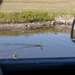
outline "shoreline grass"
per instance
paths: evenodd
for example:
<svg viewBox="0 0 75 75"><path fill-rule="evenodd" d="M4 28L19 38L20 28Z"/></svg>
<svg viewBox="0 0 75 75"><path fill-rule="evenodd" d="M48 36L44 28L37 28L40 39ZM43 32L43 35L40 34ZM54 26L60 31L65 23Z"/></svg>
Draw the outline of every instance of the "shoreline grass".
<svg viewBox="0 0 75 75"><path fill-rule="evenodd" d="M57 16L70 15L75 16L75 13L66 13L62 12L58 13L57 11L57 13L51 12L42 11L34 10L29 10L20 12L16 12L4 13L6 12L0 13L0 23L20 23L31 22L35 22L46 21L50 21L55 20L53 19Z"/></svg>
<svg viewBox="0 0 75 75"><path fill-rule="evenodd" d="M0 7L0 23L22 23L27 22L42 21L50 21L54 20L55 17L58 16L68 15L75 16L75 7L74 9L75 5L75 0L4 0L1 6Z"/></svg>
<svg viewBox="0 0 75 75"><path fill-rule="evenodd" d="M29 22L42 21L46 21L50 20L50 21L54 19L53 15L48 13L49 12L36 11L22 11L24 12L20 12L6 13L0 13L0 23L22 23Z"/></svg>

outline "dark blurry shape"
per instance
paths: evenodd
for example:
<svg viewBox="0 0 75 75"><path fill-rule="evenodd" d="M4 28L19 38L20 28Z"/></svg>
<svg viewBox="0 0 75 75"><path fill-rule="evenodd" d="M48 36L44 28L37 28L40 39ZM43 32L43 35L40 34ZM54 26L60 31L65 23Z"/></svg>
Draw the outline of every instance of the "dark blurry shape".
<svg viewBox="0 0 75 75"><path fill-rule="evenodd" d="M40 48L43 49L42 40L40 43Z"/></svg>
<svg viewBox="0 0 75 75"><path fill-rule="evenodd" d="M9 46L13 46L13 45L17 47L18 45L18 48L11 49L5 50L0 50L0 52L6 52L10 51L17 50L25 48L27 48L32 47L30 48L37 47L41 47L39 48L43 49L43 46L41 41L40 44L32 44L20 43L0 43L0 45ZM17 55L13 55L13 59L17 59ZM10 56L9 57L10 59Z"/></svg>
<svg viewBox="0 0 75 75"><path fill-rule="evenodd" d="M3 0L0 0L0 6L2 4Z"/></svg>
<svg viewBox="0 0 75 75"><path fill-rule="evenodd" d="M71 34L71 38L74 43L75 41L75 20L74 18L72 25Z"/></svg>

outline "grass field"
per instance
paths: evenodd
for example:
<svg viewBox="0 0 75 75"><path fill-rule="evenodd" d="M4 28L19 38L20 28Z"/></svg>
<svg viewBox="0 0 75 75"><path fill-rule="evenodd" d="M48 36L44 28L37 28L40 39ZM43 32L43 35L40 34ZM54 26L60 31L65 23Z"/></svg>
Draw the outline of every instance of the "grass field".
<svg viewBox="0 0 75 75"><path fill-rule="evenodd" d="M75 16L75 0L3 0L3 2L1 6L0 7L0 23L5 23L3 22L8 23L14 22L12 23L16 22L20 22L35 21L40 21L49 20L53 20L55 16L62 15L60 16L65 15L70 15ZM9 13L11 14L8 14Z"/></svg>
<svg viewBox="0 0 75 75"><path fill-rule="evenodd" d="M38 10L47 11L51 13L66 13L71 14L75 13L75 0L4 0L1 6L0 11L3 12L15 12L27 10Z"/></svg>

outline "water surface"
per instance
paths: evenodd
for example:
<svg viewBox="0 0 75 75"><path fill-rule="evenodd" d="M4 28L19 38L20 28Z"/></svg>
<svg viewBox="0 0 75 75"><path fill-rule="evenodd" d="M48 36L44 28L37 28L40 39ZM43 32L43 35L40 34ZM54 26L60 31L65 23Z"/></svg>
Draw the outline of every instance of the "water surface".
<svg viewBox="0 0 75 75"><path fill-rule="evenodd" d="M50 28L50 29L37 30L33 31L32 30L28 32L24 31L24 30L20 32L21 31L14 31L16 32L10 31L1 31L0 34L0 59L10 59L8 58L12 59L13 57L13 55L17 55L17 58L51 58L55 57L53 58L62 57L75 57L75 43L72 42L70 36L70 32L66 33L68 32L65 32L61 31L61 32Z"/></svg>

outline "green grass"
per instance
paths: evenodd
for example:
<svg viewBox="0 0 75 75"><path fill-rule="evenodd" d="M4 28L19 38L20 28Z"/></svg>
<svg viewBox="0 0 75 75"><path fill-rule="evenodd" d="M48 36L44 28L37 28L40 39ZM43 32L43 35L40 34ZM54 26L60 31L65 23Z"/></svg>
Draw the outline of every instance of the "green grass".
<svg viewBox="0 0 75 75"><path fill-rule="evenodd" d="M31 10L30 10L25 10L27 11L17 12L13 12L7 13L9 12L1 12L0 15L0 23L19 23L32 22L45 21L50 21L54 20L55 17L59 15L61 16L66 15L70 15L75 16L75 13L68 13L70 14L61 12L58 13L50 12L43 11Z"/></svg>
<svg viewBox="0 0 75 75"><path fill-rule="evenodd" d="M40 21L46 21L49 20L47 21L51 20L50 21L54 19L53 15L51 13L51 16L48 12L36 11L22 11L24 12L20 12L6 13L0 13L0 23L23 23L27 22Z"/></svg>
<svg viewBox="0 0 75 75"><path fill-rule="evenodd" d="M70 15L75 16L75 0L4 0L0 8L0 23L20 23L31 21L29 22L34 21L43 21L47 20L45 21L49 20L52 21L50 20L54 20L55 16L61 15L60 16L66 15Z"/></svg>

